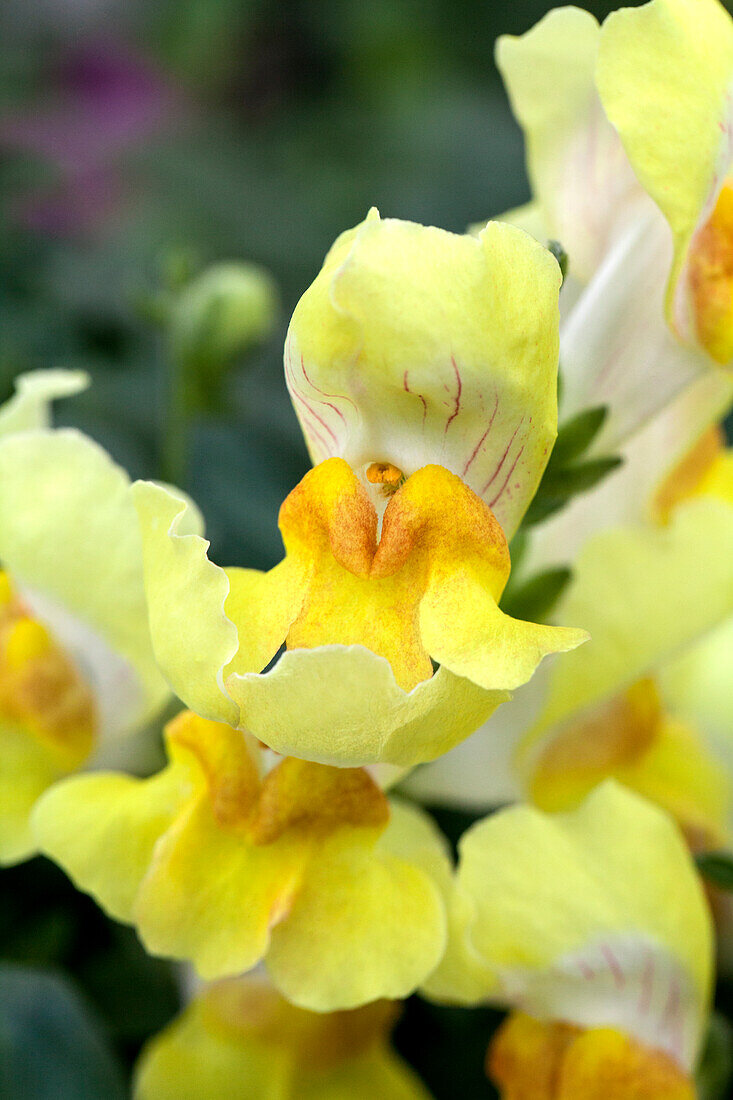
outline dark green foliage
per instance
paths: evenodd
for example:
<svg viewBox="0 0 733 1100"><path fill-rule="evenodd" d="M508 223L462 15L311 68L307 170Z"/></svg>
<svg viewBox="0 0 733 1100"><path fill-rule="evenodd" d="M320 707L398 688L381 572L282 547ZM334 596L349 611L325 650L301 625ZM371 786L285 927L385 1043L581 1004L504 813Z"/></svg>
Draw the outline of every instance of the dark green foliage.
<svg viewBox="0 0 733 1100"><path fill-rule="evenodd" d="M728 852L713 852L701 853L696 856L696 862L698 869L705 879L713 885L728 892L733 892L733 855Z"/></svg>
<svg viewBox="0 0 733 1100"><path fill-rule="evenodd" d="M733 1031L727 1019L718 1012L714 1012L711 1018L707 1035L696 1076L696 1083L699 1100L728 1100L731 1094L731 1081L733 1077Z"/></svg>
<svg viewBox="0 0 733 1100"><path fill-rule="evenodd" d="M571 570L565 567L558 567L546 570L514 585L509 584L502 598L501 605L503 611L515 618L536 622L544 622L559 599L570 580L572 575Z"/></svg>
<svg viewBox="0 0 733 1100"><path fill-rule="evenodd" d="M48 971L4 964L0 968L0 1096L9 1100L123 1100L126 1094L123 1075L106 1036L103 1023L67 980Z"/></svg>
<svg viewBox="0 0 733 1100"><path fill-rule="evenodd" d="M536 494L523 520L523 530L539 524L566 505L574 496L592 489L622 464L622 460L619 456L584 457L596 439L606 419L607 408L600 406L584 410L560 426L556 442Z"/></svg>

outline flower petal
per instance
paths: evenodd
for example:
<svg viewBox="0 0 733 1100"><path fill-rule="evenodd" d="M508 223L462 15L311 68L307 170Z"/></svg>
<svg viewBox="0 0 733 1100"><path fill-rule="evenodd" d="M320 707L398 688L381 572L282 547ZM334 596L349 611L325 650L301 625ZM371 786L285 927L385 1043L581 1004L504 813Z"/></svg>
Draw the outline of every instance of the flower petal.
<svg viewBox="0 0 733 1100"><path fill-rule="evenodd" d="M533 572L574 562L588 538L608 528L647 522L655 516L655 497L664 482L692 450L709 428L724 418L733 400L733 383L721 372L706 372L682 392L639 431L632 435L621 449L624 462L595 488L572 499L565 508L531 531L521 568L529 575Z"/></svg>
<svg viewBox="0 0 733 1100"><path fill-rule="evenodd" d="M445 946L445 914L440 892L429 876L409 861L392 854L393 846L400 850L402 830L414 830L412 818L420 812L393 803L390 824L373 849L336 839L312 866L286 921L274 929L266 965L277 986L291 1002L316 1011L353 1007L380 997L396 998L408 995L437 966Z"/></svg>
<svg viewBox="0 0 733 1100"><path fill-rule="evenodd" d="M46 788L60 777L61 772L47 747L31 736L26 731L8 728L4 724L0 734L2 746L2 768L0 772L0 864L12 864L26 859L36 851L36 844L30 825L30 815L33 805Z"/></svg>
<svg viewBox="0 0 733 1100"><path fill-rule="evenodd" d="M558 613L585 623L594 641L564 659L553 668L546 707L531 734L527 747L542 739L542 734L591 704L618 693L729 616L733 610L733 507L717 500L699 499L679 505L668 528L620 528L600 533L587 543L576 562L575 575Z"/></svg>
<svg viewBox="0 0 733 1100"><path fill-rule="evenodd" d="M14 432L39 428L46 428L50 426L50 405L53 400L81 392L87 387L90 378L82 371L46 370L36 370L18 376L15 381L16 394L0 407L0 436L8 435Z"/></svg>
<svg viewBox="0 0 733 1100"><path fill-rule="evenodd" d="M272 1043L255 1041L229 1028L212 1026L205 1001L198 997L183 1013L147 1044L136 1067L134 1093L135 1100L199 1100L254 1100L291 1100L293 1071L292 1058L286 1047L279 1048Z"/></svg>
<svg viewBox="0 0 733 1100"><path fill-rule="evenodd" d="M458 884L477 906L469 934L474 949L494 968L495 982L484 994L512 1003L520 1002L525 1010L541 1019L560 1019L586 1027L614 1026L649 1046L667 1051L689 1070L698 1052L708 1005L712 973L712 929L706 901L683 838L667 814L610 781L595 790L578 811L549 817L524 805L501 811L473 827L461 840Z"/></svg>
<svg viewBox="0 0 733 1100"><path fill-rule="evenodd" d="M225 1095L229 1100L371 1100L375 1095L386 1100L429 1100L427 1093L405 1063L388 1048L385 1032L393 1016L393 1006L377 1002L361 1010L328 1014L310 1013L285 1003L262 979L249 978L220 983L201 992L169 1026L146 1046L136 1070L134 1100L218 1100Z"/></svg>
<svg viewBox="0 0 733 1100"><path fill-rule="evenodd" d="M373 463L390 464L407 477L426 464L439 463L457 474L487 502L510 538L536 489L556 431L556 374L559 270L553 258L529 236L511 226L490 222L476 238L389 219L382 221L374 210L362 225L342 235L329 252L320 275L298 303L290 326L285 352L286 379L314 462L341 455L357 473Z"/></svg>
<svg viewBox="0 0 733 1100"><path fill-rule="evenodd" d="M612 454L699 376L706 364L697 351L679 344L664 319L664 287L671 260L671 247L667 228L659 212L650 203L636 208L616 231L594 275L564 318L561 329L562 413L565 419L590 406L607 405L610 414L594 445L597 450Z"/></svg>
<svg viewBox="0 0 733 1100"><path fill-rule="evenodd" d="M674 259L668 284L667 311L672 314L676 287L693 233L711 211L733 156L731 93L733 86L733 21L718 0L655 0L637 8L626 8L611 14L602 27L596 81L606 114L616 128L638 179L661 209L670 226L674 242ZM690 340L689 319L679 307L674 310L676 328Z"/></svg>
<svg viewBox="0 0 733 1100"><path fill-rule="evenodd" d="M143 942L150 953L191 960L199 974L207 980L244 972L259 962L267 951L271 926L288 913L303 869L303 843L289 838L278 843L260 847L246 843L238 833L220 828L207 797L193 800L159 840L135 900L133 914Z"/></svg>
<svg viewBox="0 0 733 1100"><path fill-rule="evenodd" d="M189 502L162 486L147 482L137 482L132 490L140 524L151 635L157 660L177 695L201 716L237 725L238 711L224 689L224 670L241 673L253 670L259 672L277 652L301 601L299 575L293 576L292 564L285 561L268 573L245 569L223 570L207 559L208 542L202 537L199 517ZM233 619L244 621L248 628L238 631Z"/></svg>
<svg viewBox="0 0 733 1100"><path fill-rule="evenodd" d="M331 646L286 651L272 670L264 674L231 675L227 681L227 690L240 709L240 723L277 752L340 766L354 766L382 762L408 766L439 756L472 732L509 696L505 691L487 691L443 668L408 693L398 686L388 660L361 646Z"/></svg>
<svg viewBox="0 0 733 1100"><path fill-rule="evenodd" d="M73 430L26 431L4 438L0 444L0 558L32 610L47 623L52 633L77 663L95 691L101 714L102 737L131 730L150 719L168 698L169 691L155 663L149 636L142 570L142 550L126 474L92 441Z"/></svg>
<svg viewBox="0 0 733 1100"><path fill-rule="evenodd" d="M157 661L173 689L186 705L205 717L236 724L236 711L224 692L221 679L222 671L238 650L237 629L225 614L225 603L230 591L230 584L225 572L209 561L206 555L208 544L202 536L198 516L185 500L162 486L147 482L136 482L131 490L139 518L151 638Z"/></svg>
<svg viewBox="0 0 733 1100"><path fill-rule="evenodd" d="M83 890L91 894L106 911L116 919L132 924L134 901L160 835L170 824L186 796L185 773L178 767L168 767L152 779L142 780L114 773L95 773L67 778L55 784L38 801L32 814L32 828L40 850L55 860Z"/></svg>
<svg viewBox="0 0 733 1100"><path fill-rule="evenodd" d="M575 277L586 282L595 271L606 250L613 226L626 201L640 190L617 135L605 117L595 87L595 69L600 31L595 17L577 8L563 7L552 11L522 37L502 36L497 43L496 60L505 82L515 114L526 133L528 170L533 193L540 206L548 234L560 241L568 253L570 269Z"/></svg>

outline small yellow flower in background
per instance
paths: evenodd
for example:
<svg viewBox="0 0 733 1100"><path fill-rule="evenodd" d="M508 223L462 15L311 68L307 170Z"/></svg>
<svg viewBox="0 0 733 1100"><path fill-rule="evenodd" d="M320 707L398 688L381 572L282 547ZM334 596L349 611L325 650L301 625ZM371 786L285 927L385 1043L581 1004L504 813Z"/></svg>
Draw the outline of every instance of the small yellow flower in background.
<svg viewBox="0 0 733 1100"><path fill-rule="evenodd" d="M87 384L83 376L61 372L37 372L20 377L16 396L0 409L0 602L0 862L10 863L26 858L36 850L29 826L29 816L36 798L61 775L103 759L123 737L139 731L162 708L170 693L154 661L149 635L142 574L141 546L126 476L97 445L76 431L48 429L50 400L79 391Z"/></svg>
<svg viewBox="0 0 733 1100"><path fill-rule="evenodd" d="M488 1065L506 1100L532 1095L544 1100L694 1100L692 1079L709 1011L712 976L712 930L705 896L682 836L667 814L609 780L573 812L550 816L525 806L501 811L471 828L462 838L452 903L453 933L443 964L426 985L428 994L442 1000L473 1004L488 1001L522 1009L496 1034ZM532 1082L537 1092L524 1092Z"/></svg>
<svg viewBox="0 0 733 1100"><path fill-rule="evenodd" d="M497 605L510 571L508 541L535 491L555 435L559 268L552 256L521 230L491 223L478 240L404 222L383 221L373 212L362 225L339 238L293 315L285 353L287 377L316 466L288 496L279 514L286 558L270 572L218 568L206 558L207 545L183 501L159 486L139 482L133 489L141 523L152 636L157 658L175 691L194 712L248 730L278 752L340 766L384 762L406 766L437 757L473 731L517 687L529 679L544 655L574 648L587 638L584 632L519 622L503 614ZM284 643L288 647L273 669L262 674Z"/></svg>
<svg viewBox="0 0 733 1100"><path fill-rule="evenodd" d="M347 1100L429 1100L429 1094L406 1064L389 1048L388 1037L399 1010L396 1004L381 1000L359 1009L323 1015L296 1008L284 1001L260 976L217 983L198 993L180 1017L147 1045L137 1066L134 1090L135 1100L222 1100Z"/></svg>
<svg viewBox="0 0 733 1100"><path fill-rule="evenodd" d="M558 238L569 254L570 275L561 339L564 412L569 415L590 404L609 404L611 412L597 445L615 449L651 415L716 361L730 366L733 356L733 229L729 177L733 155L731 93L733 86L733 22L718 0L655 0L645 5L613 12L600 27L592 15L573 7L554 9L522 38L501 37L496 56L515 112L524 130L534 203L506 216L543 239Z"/></svg>
<svg viewBox="0 0 733 1100"><path fill-rule="evenodd" d="M440 890L449 866L442 839L426 814L386 798L366 769L340 769L286 757L265 771L274 756L240 732L183 711L166 729L170 766L146 781L110 772L74 777L56 784L36 806L33 825L42 850L51 856L115 918L134 924L149 952L191 960L202 977L210 979L243 973L264 958L275 985L291 1002L319 1011L356 1006L378 997L406 997L438 965L445 945L445 913Z"/></svg>

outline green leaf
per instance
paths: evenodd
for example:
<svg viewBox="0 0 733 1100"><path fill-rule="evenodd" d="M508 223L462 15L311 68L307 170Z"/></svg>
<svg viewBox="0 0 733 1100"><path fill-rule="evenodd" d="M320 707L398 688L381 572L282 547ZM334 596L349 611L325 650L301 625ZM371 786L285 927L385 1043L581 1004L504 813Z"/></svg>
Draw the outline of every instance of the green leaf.
<svg viewBox="0 0 733 1100"><path fill-rule="evenodd" d="M582 411L559 427L558 436L550 459L553 465L566 465L579 457L582 453L586 451L597 435L607 418L608 412L608 406L597 406Z"/></svg>
<svg viewBox="0 0 733 1100"><path fill-rule="evenodd" d="M98 1020L71 985L62 978L38 969L4 965L0 969L0 1096L28 1100L124 1100L125 1089L121 1073Z"/></svg>
<svg viewBox="0 0 733 1100"><path fill-rule="evenodd" d="M502 610L513 617L527 621L544 622L571 578L571 569L563 567L549 569L531 577L514 589L508 586L501 603Z"/></svg>
<svg viewBox="0 0 733 1100"><path fill-rule="evenodd" d="M728 892L733 892L733 854L722 851L701 853L696 856L696 862L699 872L712 884Z"/></svg>
<svg viewBox="0 0 733 1100"><path fill-rule="evenodd" d="M540 493L556 499L566 499L578 493L587 491L594 487L610 473L621 465L623 460L619 455L594 459L572 466L559 468L549 467L540 487Z"/></svg>
<svg viewBox="0 0 733 1100"><path fill-rule="evenodd" d="M731 1095L730 1086L733 1075L733 1032L728 1021L718 1013L713 1013L696 1077L697 1094L700 1100L725 1100Z"/></svg>

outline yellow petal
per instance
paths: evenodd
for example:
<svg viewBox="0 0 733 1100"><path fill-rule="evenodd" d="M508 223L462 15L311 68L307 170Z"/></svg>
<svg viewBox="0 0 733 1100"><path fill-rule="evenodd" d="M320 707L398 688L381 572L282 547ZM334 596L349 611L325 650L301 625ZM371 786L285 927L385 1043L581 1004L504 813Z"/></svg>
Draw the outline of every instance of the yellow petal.
<svg viewBox="0 0 733 1100"><path fill-rule="evenodd" d="M169 1026L146 1045L136 1068L133 1096L137 1100L220 1100L225 1096L230 1100L293 1100L293 1061L286 1047L279 1048L273 1043L251 1041L229 1030L211 1026L205 1002L198 998Z"/></svg>
<svg viewBox="0 0 733 1100"><path fill-rule="evenodd" d="M527 1011L541 1019L562 1019L585 1027L615 1026L644 1044L663 1050L689 1070L698 1052L708 1006L712 973L712 938L709 911L685 842L668 815L610 780L594 791L577 811L547 816L525 806L503 810L473 827L461 840L458 885L477 906L468 933L473 947L495 971L495 984L484 993L511 1002L519 1000Z"/></svg>
<svg viewBox="0 0 733 1100"><path fill-rule="evenodd" d="M667 706L670 711L702 732L727 765L729 773L733 775L733 693L730 689L731 663L733 651L733 616L728 618L693 646L687 648L660 670L660 687Z"/></svg>
<svg viewBox="0 0 733 1100"><path fill-rule="evenodd" d="M210 801L203 796L192 801L159 840L134 902L133 915L143 941L150 953L192 960L201 977L212 979L246 971L255 965L267 951L271 926L288 914L304 865L303 843L289 838L261 849L245 842L240 834L222 829L213 814Z"/></svg>
<svg viewBox="0 0 733 1100"><path fill-rule="evenodd" d="M612 777L663 807L678 820L693 847L714 848L725 844L731 799L731 786L718 761L692 729L664 714L652 683L644 681L557 733L547 743L533 768L530 786L532 800L543 809L554 811L568 809L578 805L591 789L605 778Z"/></svg>
<svg viewBox="0 0 733 1100"><path fill-rule="evenodd" d="M565 7L552 11L522 37L502 36L497 43L496 60L506 85L514 112L525 132L528 168L533 194L540 207L548 235L559 240L569 254L570 272L585 283L596 269L608 245L609 236L622 205L638 188L617 136L605 117L595 88L595 69L599 38L599 25L593 16L577 8Z"/></svg>
<svg viewBox="0 0 733 1100"><path fill-rule="evenodd" d="M513 1013L492 1037L487 1067L491 1079L500 1089L504 1100L602 1100L694 1100L697 1093L688 1075L668 1055L643 1046L620 1032L607 1028L584 1031L563 1023L543 1023L522 1013Z"/></svg>
<svg viewBox="0 0 733 1100"><path fill-rule="evenodd" d="M231 676L227 682L228 691L239 707L242 724L277 752L345 767L382 762L409 766L439 756L474 731L509 695L503 691L487 691L443 668L408 693L399 687L387 660L360 646L346 647L332 645L287 651L271 671L263 675Z"/></svg>
<svg viewBox="0 0 733 1100"><path fill-rule="evenodd" d="M377 1095L387 1100L428 1100L427 1093L406 1065L388 1049L385 1032L394 1019L394 1006L382 1001L354 1011L315 1015L284 1002L261 978L222 982L199 993L182 1014L146 1047L136 1070L135 1100L213 1100L225 1096L234 1100L368 1100Z"/></svg>
<svg viewBox="0 0 733 1100"><path fill-rule="evenodd" d="M221 684L221 672L235 654L238 646L236 626L226 617L224 607L229 591L229 582L224 572L207 559L208 544L201 535L198 518L187 502L162 486L147 482L136 482L131 490L139 518L151 635L157 661L176 694L193 710L205 717L236 724L237 715Z"/></svg>
<svg viewBox="0 0 733 1100"><path fill-rule="evenodd" d="M237 725L238 711L224 690L223 677L228 666L233 672L260 671L276 653L300 604L298 578L292 578L290 565L286 561L267 574L245 569L223 570L207 559L208 542L202 537L198 515L188 502L160 485L140 481L132 487L140 524L151 635L158 663L179 697L192 709L207 718ZM247 625L239 633L230 615Z"/></svg>
<svg viewBox="0 0 733 1100"><path fill-rule="evenodd" d="M0 753L2 757L2 767L0 771L0 864L10 864L26 859L36 851L36 844L30 825L30 813L34 804L39 797L61 774L56 761L46 747L25 732L3 724L0 733Z"/></svg>
<svg viewBox="0 0 733 1100"><path fill-rule="evenodd" d="M131 924L135 899L159 837L169 826L187 795L186 776L179 767L172 766L147 781L112 773L95 773L67 778L56 784L39 799L32 814L32 827L39 849L60 864L78 886L92 895L109 915Z"/></svg>
<svg viewBox="0 0 733 1100"><path fill-rule="evenodd" d="M668 527L660 529L629 527L603 532L588 541L577 560L572 581L559 613L586 626L594 640L553 667L547 704L528 741L529 749L543 734L583 708L616 694L721 622L733 611L733 573L729 567L733 554L733 508L713 499L697 499L680 506Z"/></svg>
<svg viewBox="0 0 733 1100"><path fill-rule="evenodd" d="M553 258L530 237L512 226L490 222L476 238L380 217L374 210L360 226L341 235L328 254L321 273L299 301L292 318L285 350L286 378L314 463L339 455L358 473L373 463L390 464L408 476L426 464L439 463L454 472L489 503L510 538L536 489L556 431L557 299L561 275Z"/></svg>
<svg viewBox="0 0 733 1100"><path fill-rule="evenodd" d="M74 430L38 430L7 436L0 445L0 558L35 616L43 621L55 639L83 669L101 710L102 735L130 731L151 718L168 698L169 691L154 660L149 634L142 570L142 552L127 476L98 445Z"/></svg>
<svg viewBox="0 0 733 1100"><path fill-rule="evenodd" d="M392 854L393 844L399 849L401 831L414 828L411 818L419 812L393 803L391 822L375 848L336 838L313 864L287 920L274 929L266 965L278 988L291 1002L320 1012L359 1005L380 997L396 998L408 995L437 966L445 946L445 912L440 892L430 877L415 865Z"/></svg>
<svg viewBox="0 0 733 1100"><path fill-rule="evenodd" d="M713 207L731 160L731 123L730 90L733 79L733 21L718 0L655 0L638 8L626 8L611 14L602 27L597 70L598 88L607 116L617 129L638 179L661 209L672 230L675 256L668 285L667 309L681 335L691 337L684 294L675 301L678 282L693 234Z"/></svg>

